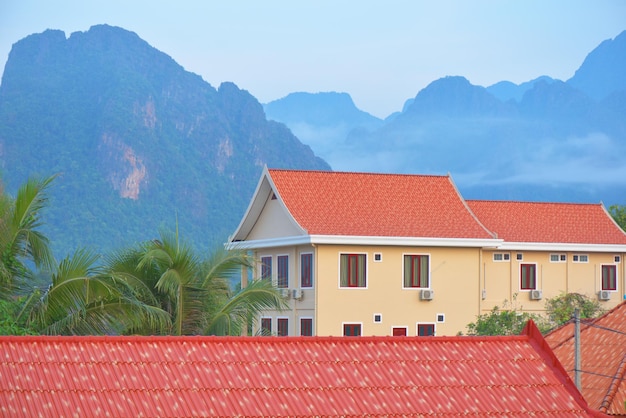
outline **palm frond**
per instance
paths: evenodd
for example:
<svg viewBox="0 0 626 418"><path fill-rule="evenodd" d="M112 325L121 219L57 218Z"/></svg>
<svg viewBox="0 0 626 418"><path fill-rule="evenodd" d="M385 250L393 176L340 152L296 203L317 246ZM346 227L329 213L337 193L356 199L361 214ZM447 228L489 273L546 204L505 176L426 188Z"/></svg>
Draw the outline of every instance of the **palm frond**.
<svg viewBox="0 0 626 418"><path fill-rule="evenodd" d="M242 289L230 298L230 300L215 312L205 333L212 335L239 335L250 318L256 318L261 311L270 309L279 311L287 308L287 304L277 289L268 280L259 280L251 282L247 287Z"/></svg>

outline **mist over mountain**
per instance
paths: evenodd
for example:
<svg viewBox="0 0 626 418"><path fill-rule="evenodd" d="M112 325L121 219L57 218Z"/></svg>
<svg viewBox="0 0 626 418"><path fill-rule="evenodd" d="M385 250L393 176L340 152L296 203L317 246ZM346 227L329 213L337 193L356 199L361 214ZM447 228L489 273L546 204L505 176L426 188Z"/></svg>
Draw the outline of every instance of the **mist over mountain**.
<svg viewBox="0 0 626 418"><path fill-rule="evenodd" d="M614 39L605 41L590 53L570 80L563 81L544 76L518 85L505 81L486 87L473 85L462 76L449 76L434 81L406 102L401 112L390 115L378 128L354 122L346 136L334 139L335 153L324 150L334 170L437 174L451 173L462 194L467 198L591 202L602 201L606 204L626 204L626 86L626 31ZM275 113L270 116L292 128L306 118L305 111L298 116L299 107L293 107L288 120ZM300 138L317 150L316 143L305 138L316 137L316 125L308 123L308 137ZM317 137L332 128L326 120ZM271 103L275 107L285 98Z"/></svg>
<svg viewBox="0 0 626 418"><path fill-rule="evenodd" d="M314 148L317 155L323 158L333 166L339 166L346 157L341 145L350 132L356 129L374 130L383 125L383 121L357 108L349 94L333 92L313 93L296 92L292 93L281 99L265 104L264 109L268 119L279 121L289 126L291 130L300 140Z"/></svg>
<svg viewBox="0 0 626 418"><path fill-rule="evenodd" d="M85 32L75 32L67 39L63 31L51 30L29 36L14 44L5 67L0 88L0 168L8 190L13 192L31 175L47 176L59 173L51 189L50 207L44 215L46 232L52 240L55 253L63 255L83 245L102 252L154 238L160 227L175 228L177 221L183 238L201 250L225 241L242 217L264 165L274 167L329 170L329 165L315 155L309 146L302 144L284 124L267 120L261 104L250 94L231 83L223 83L217 90L197 75L186 71L167 55L153 48L135 34L117 27L98 25Z"/></svg>

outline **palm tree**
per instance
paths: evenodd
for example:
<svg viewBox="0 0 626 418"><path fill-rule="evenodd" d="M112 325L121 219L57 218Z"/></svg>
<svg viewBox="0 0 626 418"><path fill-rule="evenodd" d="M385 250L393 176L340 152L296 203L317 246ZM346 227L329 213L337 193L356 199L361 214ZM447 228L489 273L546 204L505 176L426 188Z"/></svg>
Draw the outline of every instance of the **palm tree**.
<svg viewBox="0 0 626 418"><path fill-rule="evenodd" d="M253 266L253 258L243 250L216 250L206 261L201 261L186 244L181 244L177 233L162 231L158 240L150 241L136 248L118 252L107 261L107 270L113 277L124 278L143 303L153 305L169 313L172 325L168 333L175 335L239 335L245 327L247 318L254 317L262 308L282 309L286 304L276 289L266 282L259 281L233 295L230 289L228 279L242 268L247 268Z"/></svg>
<svg viewBox="0 0 626 418"><path fill-rule="evenodd" d="M56 175L43 179L32 178L19 188L15 200L4 193L0 193L0 299L11 300L31 285L34 279L34 274L30 266L47 270L52 270L55 262L49 246L49 239L38 230L42 224L40 216L48 201L47 190Z"/></svg>
<svg viewBox="0 0 626 418"><path fill-rule="evenodd" d="M38 299L36 291L31 299L36 299L35 303L25 305L30 326L42 334L61 335L115 335L131 333L139 329L143 331L149 330L155 333L160 333L170 328L169 314L153 305L143 303L137 296L137 291L129 281L106 273L102 268L97 266L98 256L88 250L80 249L73 256L64 258L52 276L52 284Z"/></svg>

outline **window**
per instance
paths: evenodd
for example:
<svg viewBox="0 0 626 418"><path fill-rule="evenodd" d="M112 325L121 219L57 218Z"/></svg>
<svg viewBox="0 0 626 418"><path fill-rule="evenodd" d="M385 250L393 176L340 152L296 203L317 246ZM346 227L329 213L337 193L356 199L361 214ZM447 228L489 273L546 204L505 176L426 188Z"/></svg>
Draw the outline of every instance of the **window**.
<svg viewBox="0 0 626 418"><path fill-rule="evenodd" d="M493 261L499 262L504 261L510 261L510 254L508 253L494 253L493 256Z"/></svg>
<svg viewBox="0 0 626 418"><path fill-rule="evenodd" d="M523 253L517 253L516 256L516 260L521 261L523 260Z"/></svg>
<svg viewBox="0 0 626 418"><path fill-rule="evenodd" d="M434 336L435 334L435 324L417 324L417 335L420 336Z"/></svg>
<svg viewBox="0 0 626 418"><path fill-rule="evenodd" d="M288 255L277 256L277 288L288 288Z"/></svg>
<svg viewBox="0 0 626 418"><path fill-rule="evenodd" d="M520 264L520 290L532 290L536 289L536 264Z"/></svg>
<svg viewBox="0 0 626 418"><path fill-rule="evenodd" d="M310 318L301 318L300 321L300 335L303 336L312 336L313 334L312 319Z"/></svg>
<svg viewBox="0 0 626 418"><path fill-rule="evenodd" d="M614 262L616 263L620 263L621 259L622 258L618 255L614 256Z"/></svg>
<svg viewBox="0 0 626 418"><path fill-rule="evenodd" d="M602 290L617 290L617 270L615 265L602 265Z"/></svg>
<svg viewBox="0 0 626 418"><path fill-rule="evenodd" d="M340 254L340 287L366 287L366 254Z"/></svg>
<svg viewBox="0 0 626 418"><path fill-rule="evenodd" d="M277 321L277 335L280 336L287 336L288 334L288 319L286 318L278 318Z"/></svg>
<svg viewBox="0 0 626 418"><path fill-rule="evenodd" d="M393 327L392 330L392 335L395 336L407 336L407 327Z"/></svg>
<svg viewBox="0 0 626 418"><path fill-rule="evenodd" d="M588 261L588 255L584 255L573 255L573 262L578 263L587 263Z"/></svg>
<svg viewBox="0 0 626 418"><path fill-rule="evenodd" d="M437 322L441 323L445 322L445 314L437 314Z"/></svg>
<svg viewBox="0 0 626 418"><path fill-rule="evenodd" d="M559 263L566 262L566 255L564 254L550 254L550 262L553 263Z"/></svg>
<svg viewBox="0 0 626 418"><path fill-rule="evenodd" d="M303 288L308 288L312 287L313 273L313 254L309 253L302 253L301 256L301 282L300 286Z"/></svg>
<svg viewBox="0 0 626 418"><path fill-rule="evenodd" d="M344 324L343 327L343 335L346 336L360 336L361 334L361 324Z"/></svg>
<svg viewBox="0 0 626 418"><path fill-rule="evenodd" d="M271 280L272 276L272 257L270 256L265 256L261 257L261 279L267 279Z"/></svg>
<svg viewBox="0 0 626 418"><path fill-rule="evenodd" d="M404 288L429 288L429 255L404 255Z"/></svg>
<svg viewBox="0 0 626 418"><path fill-rule="evenodd" d="M374 314L374 322L377 323L381 323L382 321L382 314Z"/></svg>
<svg viewBox="0 0 626 418"><path fill-rule="evenodd" d="M382 253L375 253L374 256L374 261L377 262L382 262Z"/></svg>
<svg viewBox="0 0 626 418"><path fill-rule="evenodd" d="M272 334L272 319L270 318L262 318L261 321L261 335L268 336Z"/></svg>

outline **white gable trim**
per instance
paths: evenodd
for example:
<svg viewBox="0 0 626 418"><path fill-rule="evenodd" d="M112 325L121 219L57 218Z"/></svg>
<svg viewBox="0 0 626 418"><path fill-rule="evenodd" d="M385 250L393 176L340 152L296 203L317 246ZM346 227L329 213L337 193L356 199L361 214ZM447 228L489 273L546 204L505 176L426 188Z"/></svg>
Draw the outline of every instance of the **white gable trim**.
<svg viewBox="0 0 626 418"><path fill-rule="evenodd" d="M301 245L319 244L342 245L362 245L385 246L411 246L434 247L472 247L476 248L489 247L498 247L503 240L493 239L438 238L412 237L391 237L369 236L346 236L324 235L304 235L300 236L285 237L272 239L230 242L226 246L230 248L258 249L262 248Z"/></svg>
<svg viewBox="0 0 626 418"><path fill-rule="evenodd" d="M250 203L239 225L233 234L229 237L228 242L231 243L245 240L258 220L261 213L266 202L272 193L276 194L278 200L289 216L290 221L305 235L307 231L301 227L292 216L279 195L269 173L267 166L265 166Z"/></svg>

